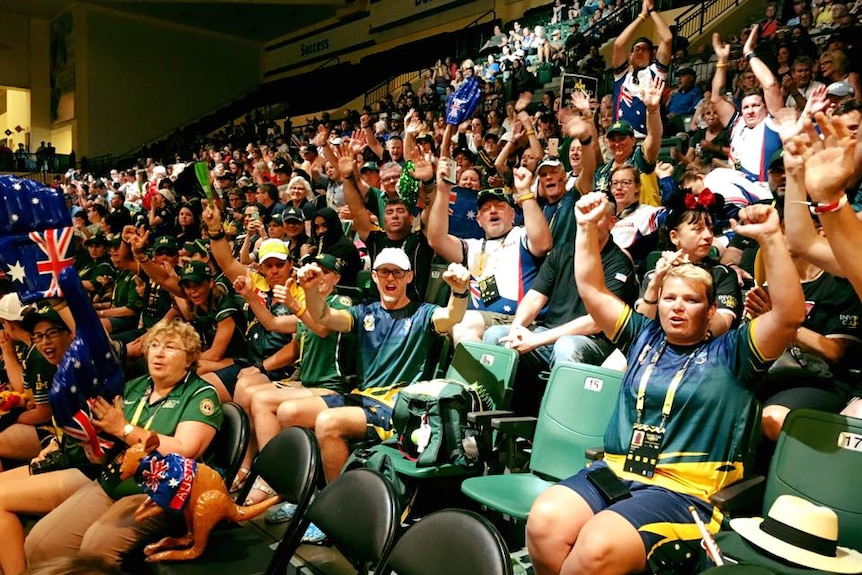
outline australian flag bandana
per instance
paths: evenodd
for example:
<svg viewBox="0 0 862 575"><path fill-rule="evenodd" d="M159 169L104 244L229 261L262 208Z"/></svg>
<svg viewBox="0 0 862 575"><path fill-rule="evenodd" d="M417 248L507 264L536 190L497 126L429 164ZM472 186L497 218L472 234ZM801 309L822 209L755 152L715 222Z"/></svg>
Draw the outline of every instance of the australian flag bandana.
<svg viewBox="0 0 862 575"><path fill-rule="evenodd" d="M177 454L162 455L158 452L154 451L143 458L139 464L135 479L143 491L158 505L166 510L179 513L184 510L189 500L192 486L197 470L197 461Z"/></svg>

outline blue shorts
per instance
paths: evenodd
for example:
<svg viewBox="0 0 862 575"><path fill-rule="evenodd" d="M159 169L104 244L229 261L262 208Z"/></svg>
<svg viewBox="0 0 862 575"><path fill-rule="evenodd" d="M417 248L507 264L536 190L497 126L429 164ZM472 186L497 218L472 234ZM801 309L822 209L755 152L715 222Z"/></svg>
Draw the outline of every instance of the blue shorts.
<svg viewBox="0 0 862 575"><path fill-rule="evenodd" d="M717 533L722 525L723 516L714 506L693 496L677 493L663 487L627 480L621 480L630 491L631 497L608 506L598 489L586 478L587 472L600 467L608 467L604 461L597 461L590 467L559 483L573 490L586 501L594 513L606 510L611 510L623 517L637 530L642 540L649 565L654 573L673 572L696 572L704 564L705 554L700 544L701 535L689 510L693 506L711 534Z"/></svg>
<svg viewBox="0 0 862 575"><path fill-rule="evenodd" d="M369 397L355 393L320 396L329 408L348 407L358 407L364 409L366 421L366 439L377 443L389 438L394 434L392 427L392 408Z"/></svg>

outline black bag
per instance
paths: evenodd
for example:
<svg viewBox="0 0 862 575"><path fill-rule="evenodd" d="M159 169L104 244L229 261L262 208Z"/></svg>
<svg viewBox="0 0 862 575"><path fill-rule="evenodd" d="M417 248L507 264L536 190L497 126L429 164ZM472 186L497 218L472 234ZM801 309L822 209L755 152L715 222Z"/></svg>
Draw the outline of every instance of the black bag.
<svg viewBox="0 0 862 575"><path fill-rule="evenodd" d="M408 457L415 460L416 467L432 467L448 463L467 465L475 462L475 456L465 451L464 440L473 435L467 420L467 413L477 411L483 411L490 401L481 397L478 386L445 379L436 379L428 381L415 383L400 390L396 399L393 411L393 424L400 449Z"/></svg>

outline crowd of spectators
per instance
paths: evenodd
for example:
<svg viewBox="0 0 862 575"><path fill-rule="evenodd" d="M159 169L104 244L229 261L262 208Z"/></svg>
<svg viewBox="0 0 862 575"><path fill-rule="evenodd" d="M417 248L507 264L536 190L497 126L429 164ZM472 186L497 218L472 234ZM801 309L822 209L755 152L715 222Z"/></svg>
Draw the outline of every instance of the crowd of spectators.
<svg viewBox="0 0 862 575"><path fill-rule="evenodd" d="M707 496L740 475L727 458L738 447L727 439L754 399L763 402L763 437L774 442L789 410L806 407L861 416L862 407L859 355L862 276L850 251L858 242L862 146L855 139L862 112L856 38L858 4L794 1L791 14L770 3L763 18L726 42L717 33L700 53L690 57L650 0L632 15L618 4L555 1L545 26L496 28L487 50L459 63L446 58L379 102L339 120L324 114L295 135L253 116L220 131L192 153L182 144L171 161L144 160L134 169L93 176L73 169L58 180L74 218L74 260L88 298L118 351L133 392L157 402L191 380L209 402L235 400L250 414L255 434L236 484L244 482L255 453L287 424L313 428L320 439L327 480L340 474L351 439L379 440L391 434L391 410L397 389L428 375L437 336L506 345L521 354L514 410L535 415L543 390L535 375L567 359L601 365L623 350L629 401L621 402L607 438L607 465L643 495L647 511L618 510L611 520L580 474L543 496L530 518L527 542L538 573L559 572L565 563L587 572L631 572L672 556L653 552L661 543L648 530L650 506L665 505L652 489L666 490L683 511L669 522L689 524L691 503L712 531L720 527ZM0 433L0 457L26 462L58 448L51 430L47 388L73 335L72 326L49 311L29 312L11 293L0 300L1 347L9 388L32 391L35 404ZM65 501L100 501L100 511L127 516L135 506L111 507L117 490L83 472L37 483L47 495L30 509L15 498L24 481L14 469L0 474L0 526L12 536L0 548L2 572L13 575L24 569L25 548L30 560L79 549L116 558L154 527L61 538L54 534L74 510L64 503L37 526L27 544L15 513L48 511ZM629 461L644 408L640 398L653 369L682 379L686 408L666 431L674 453L702 452L699 460L641 469ZM543 68L598 75L607 68L594 44L578 42L594 23L614 28L610 93L575 91L566 98L544 87L538 102L532 96ZM179 451L199 457L221 417L212 404L200 416L158 428ZM458 126L445 123L450 96L471 76L483 83L476 113ZM113 435L132 442L150 426L127 407L96 414ZM713 444L690 438L692 419L717 414ZM206 163L214 194L207 200L189 160ZM701 381L734 389L730 395L693 393ZM270 487L259 481L246 502L264 500ZM289 505L271 512L273 522L291 517ZM643 37L638 30L649 19L658 38ZM441 298L432 269L451 290ZM703 473L713 463L723 472Z"/></svg>

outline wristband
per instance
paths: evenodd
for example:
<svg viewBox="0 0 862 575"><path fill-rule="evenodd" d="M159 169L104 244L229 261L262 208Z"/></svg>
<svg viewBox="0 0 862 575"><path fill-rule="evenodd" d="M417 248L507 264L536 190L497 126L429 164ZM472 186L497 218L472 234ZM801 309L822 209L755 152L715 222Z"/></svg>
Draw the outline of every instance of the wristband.
<svg viewBox="0 0 862 575"><path fill-rule="evenodd" d="M744 56L747 61L751 61L752 59L757 57L756 53L753 51L751 51L746 53L745 52Z"/></svg>
<svg viewBox="0 0 862 575"><path fill-rule="evenodd" d="M649 115L653 115L659 113L659 111L657 110L651 110L647 109L647 114Z"/></svg>
<svg viewBox="0 0 862 575"><path fill-rule="evenodd" d="M516 201L518 204L522 204L523 202L531 199L535 199L536 195L532 192L528 192L528 193L522 195L517 198Z"/></svg>
<svg viewBox="0 0 862 575"><path fill-rule="evenodd" d="M583 146L587 146L591 144L593 140L593 138L591 134L587 139L583 140L579 140L580 144Z"/></svg>
<svg viewBox="0 0 862 575"><path fill-rule="evenodd" d="M460 293L452 292L452 297L460 299L465 299L469 296L469 291L467 291Z"/></svg>
<svg viewBox="0 0 862 575"><path fill-rule="evenodd" d="M217 241L225 238L227 233L223 230L218 231L220 232L214 233L209 232L209 239L212 241Z"/></svg>
<svg viewBox="0 0 862 575"><path fill-rule="evenodd" d="M307 306L303 304L300 308L298 308L294 314L295 316L299 317L304 314L307 310Z"/></svg>
<svg viewBox="0 0 862 575"><path fill-rule="evenodd" d="M647 19L647 17L642 13L641 12L638 16L638 17L640 20L645 22Z"/></svg>
<svg viewBox="0 0 862 575"><path fill-rule="evenodd" d="M829 203L824 203L801 201L795 201L791 203L803 204L808 206L811 213L817 215L827 213L833 213L840 210L847 205L848 201L846 194L836 201Z"/></svg>
<svg viewBox="0 0 862 575"><path fill-rule="evenodd" d="M727 63L725 62L717 62L716 64L716 68L719 69L725 68L727 67Z"/></svg>
<svg viewBox="0 0 862 575"><path fill-rule="evenodd" d="M525 133L528 137L532 136L536 134L535 130L528 130L530 131L526 131Z"/></svg>
<svg viewBox="0 0 862 575"><path fill-rule="evenodd" d="M648 305L656 305L658 304L658 300L649 300L645 298L647 297L643 297L642 300L642 302Z"/></svg>
<svg viewBox="0 0 862 575"><path fill-rule="evenodd" d="M149 261L150 259L149 255L144 254L143 257L141 257L135 256L136 261L140 263L145 263Z"/></svg>

